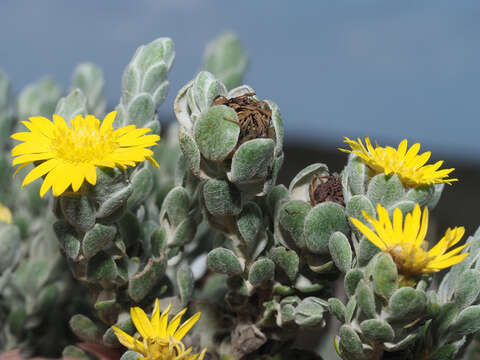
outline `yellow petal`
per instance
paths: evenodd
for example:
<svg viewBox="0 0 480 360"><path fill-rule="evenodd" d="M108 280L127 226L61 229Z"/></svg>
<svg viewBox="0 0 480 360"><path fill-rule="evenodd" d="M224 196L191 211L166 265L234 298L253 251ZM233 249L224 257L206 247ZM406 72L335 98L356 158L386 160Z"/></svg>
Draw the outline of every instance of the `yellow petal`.
<svg viewBox="0 0 480 360"><path fill-rule="evenodd" d="M47 143L42 143L24 142L14 147L11 152L11 156L13 157L21 155L30 154L36 154L41 153L50 152L51 148L51 145Z"/></svg>
<svg viewBox="0 0 480 360"><path fill-rule="evenodd" d="M46 193L52 186L57 176L58 169L58 165L57 167L53 169L49 172L48 173L44 180L40 189L40 196L43 197Z"/></svg>
<svg viewBox="0 0 480 360"><path fill-rule="evenodd" d="M187 309L186 307L185 309L184 309L175 315L175 317L171 320L169 324L168 323L167 333L173 335L176 331L181 321L182 316L186 313Z"/></svg>
<svg viewBox="0 0 480 360"><path fill-rule="evenodd" d="M51 159L44 162L36 167L31 171L28 173L24 180L22 184L22 188L23 187L27 185L33 181L44 175L56 167L59 163L60 162L56 159Z"/></svg>
<svg viewBox="0 0 480 360"><path fill-rule="evenodd" d="M41 133L48 137L53 139L55 136L55 127L53 123L48 119L44 117L36 116L34 117L30 117L29 119Z"/></svg>
<svg viewBox="0 0 480 360"><path fill-rule="evenodd" d="M103 134L110 130L113 130L113 123L116 117L117 113L117 111L112 111L106 115L100 127L100 133Z"/></svg>
<svg viewBox="0 0 480 360"><path fill-rule="evenodd" d="M53 120L56 128L61 131L63 132L68 130L68 127L63 117L59 116L61 115L54 114L53 116Z"/></svg>
<svg viewBox="0 0 480 360"><path fill-rule="evenodd" d="M155 336L153 329L149 320L147 316L143 310L141 308L137 307L133 307L132 309L131 307L131 317L134 324L136 328L140 334L143 338L147 338L151 336Z"/></svg>
<svg viewBox="0 0 480 360"><path fill-rule="evenodd" d="M167 337L168 333L167 328L169 312L171 308L172 304L170 302L169 304L165 310L162 313L160 317L159 324L159 336L162 337Z"/></svg>
<svg viewBox="0 0 480 360"><path fill-rule="evenodd" d="M30 164L31 163L26 162L28 163L24 163L17 168L13 175L14 179L20 170L21 170Z"/></svg>
<svg viewBox="0 0 480 360"><path fill-rule="evenodd" d="M85 178L86 167L83 163L74 167L73 168L71 174L70 174L72 178L72 191L77 192L83 183L83 182Z"/></svg>
<svg viewBox="0 0 480 360"><path fill-rule="evenodd" d="M158 298L156 298L155 301L154 309L152 314L151 321L152 326L154 334L159 334L160 330L160 313L159 306L160 306Z"/></svg>
<svg viewBox="0 0 480 360"><path fill-rule="evenodd" d="M416 246L420 246L425 238L427 232L429 219L429 214L428 207L426 206L423 211L420 230L417 236L416 242L415 244Z"/></svg>
<svg viewBox="0 0 480 360"><path fill-rule="evenodd" d="M387 248L384 242L369 228L356 218L350 217L350 220L359 231L363 233L368 240L369 240L376 246L382 250L386 250Z"/></svg>
<svg viewBox="0 0 480 360"><path fill-rule="evenodd" d="M148 158L147 156L147 160L149 160L155 167L160 168L160 166L157 162L153 157L149 156Z"/></svg>
<svg viewBox="0 0 480 360"><path fill-rule="evenodd" d="M114 331L114 333L118 339L121 344L130 349L134 349L134 343L135 339L120 329L115 326L111 326Z"/></svg>
<svg viewBox="0 0 480 360"><path fill-rule="evenodd" d="M175 332L174 337L178 340L180 341L186 334L195 324L199 319L202 313L198 312L182 324L179 329Z"/></svg>
<svg viewBox="0 0 480 360"><path fill-rule="evenodd" d="M55 177L53 181L52 187L52 191L54 196L59 196L64 193L66 189L70 186L71 182L71 177L67 175L70 174L72 170L72 166L70 164L62 163L56 168Z"/></svg>
<svg viewBox="0 0 480 360"><path fill-rule="evenodd" d="M44 160L50 159L55 157L55 154L51 152L43 152L45 153L35 154L31 154L21 155L17 157L12 161L12 165L14 166L23 163L30 163L35 161Z"/></svg>
<svg viewBox="0 0 480 360"><path fill-rule="evenodd" d="M469 257L469 253L465 253L463 254L457 255L442 261L436 262L435 261L428 264L428 267L433 268L439 269L443 269L454 265L459 263L464 260L468 255Z"/></svg>
<svg viewBox="0 0 480 360"><path fill-rule="evenodd" d="M90 164L86 164L85 167L85 177L88 182L93 185L96 185L97 175L95 166L94 166Z"/></svg>
<svg viewBox="0 0 480 360"><path fill-rule="evenodd" d="M207 350L207 348L204 348L201 353L198 359L199 360L203 360Z"/></svg>

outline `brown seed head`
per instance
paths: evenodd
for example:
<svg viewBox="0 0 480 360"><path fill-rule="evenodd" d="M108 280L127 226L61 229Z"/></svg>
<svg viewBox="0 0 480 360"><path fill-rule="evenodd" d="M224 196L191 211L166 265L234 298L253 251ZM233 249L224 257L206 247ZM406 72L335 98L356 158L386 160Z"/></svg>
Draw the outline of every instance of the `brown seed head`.
<svg viewBox="0 0 480 360"><path fill-rule="evenodd" d="M272 138L274 135L274 129L272 125L272 112L269 106L265 101L261 101L254 98L255 93L248 93L243 95L229 99L221 95L217 96L213 101L211 105L225 105L230 107L236 111L240 128L239 145L249 140L257 138Z"/></svg>
<svg viewBox="0 0 480 360"><path fill-rule="evenodd" d="M334 202L343 206L345 205L343 194L343 190L341 181L340 177L336 176L326 175L325 176L315 175L313 178L309 188L310 198L311 205L314 206L320 203L328 201Z"/></svg>

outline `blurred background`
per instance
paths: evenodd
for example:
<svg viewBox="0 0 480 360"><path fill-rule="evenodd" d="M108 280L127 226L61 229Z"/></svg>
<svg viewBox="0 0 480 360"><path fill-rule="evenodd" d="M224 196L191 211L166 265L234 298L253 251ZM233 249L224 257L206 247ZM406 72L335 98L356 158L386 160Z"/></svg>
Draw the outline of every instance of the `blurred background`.
<svg viewBox="0 0 480 360"><path fill-rule="evenodd" d="M106 95L111 109L119 102L121 75L136 48L160 36L170 36L175 42L177 57L170 75L171 85L168 98L159 110L163 122L173 121L173 100L176 93L201 68L204 45L225 30L234 30L249 54L250 62L245 81L255 88L260 98L269 98L278 103L283 114L286 137L286 160L280 181L288 184L296 171L313 162L327 162L332 171L341 171L346 157L335 149L342 145L343 135L354 138L368 135L382 145L397 145L405 137L411 142L421 142L423 150L432 150L434 160L446 159L446 167L455 167L460 182L446 189L442 202L435 212L442 228L464 224L470 234L480 222L475 200L480 198L480 109L478 98L480 91L480 41L480 2L471 0L454 1L314 1L294 2L287 0L261 1L180 0L50 1L2 0L0 6L0 67L7 73L17 93L27 84L49 74L67 90L74 66L83 61L92 61L103 68L106 80Z"/></svg>

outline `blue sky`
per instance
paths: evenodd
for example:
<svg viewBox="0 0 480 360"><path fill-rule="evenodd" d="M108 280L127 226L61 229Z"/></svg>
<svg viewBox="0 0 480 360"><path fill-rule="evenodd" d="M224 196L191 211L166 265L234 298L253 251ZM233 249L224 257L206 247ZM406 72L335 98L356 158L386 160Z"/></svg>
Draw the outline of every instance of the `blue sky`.
<svg viewBox="0 0 480 360"><path fill-rule="evenodd" d="M480 100L480 1L308 1L274 0L252 1L180 0L50 1L1 0L0 5L0 66L8 73L16 91L46 74L52 75L63 87L67 89L73 67L80 61L93 61L104 69L107 82L106 93L109 103L113 105L119 101L121 74L137 46L161 36L173 37L176 45L177 58L171 74L170 95L161 108L162 114L171 114L174 94L199 71L205 43L226 29L234 30L245 45L251 60L245 82L255 88L258 95L277 101L283 114L287 139L335 147L341 145L343 135L353 137L368 135L382 143L396 145L403 138L423 143L422 149L431 149L439 157L455 157L460 161L480 163Z"/></svg>

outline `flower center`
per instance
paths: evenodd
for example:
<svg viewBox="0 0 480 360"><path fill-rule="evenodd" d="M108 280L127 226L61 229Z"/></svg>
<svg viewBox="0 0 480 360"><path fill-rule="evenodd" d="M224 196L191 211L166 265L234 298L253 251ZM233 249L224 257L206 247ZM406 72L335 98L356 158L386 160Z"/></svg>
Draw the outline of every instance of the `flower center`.
<svg viewBox="0 0 480 360"><path fill-rule="evenodd" d="M182 342L178 341L174 338L170 336L170 340L162 337L148 337L145 341L149 360L182 360L186 357L185 348Z"/></svg>
<svg viewBox="0 0 480 360"><path fill-rule="evenodd" d="M151 338L146 339L146 346L148 353L148 358L154 360L159 360L170 359L172 356L168 353L172 352L170 350L169 343L166 339L157 337Z"/></svg>
<svg viewBox="0 0 480 360"><path fill-rule="evenodd" d="M420 247L410 248L410 249L398 244L396 244L391 246L388 250L397 267L399 274L403 276L408 279L416 277L422 274L422 270L426 267L428 263L431 259L425 251Z"/></svg>
<svg viewBox="0 0 480 360"><path fill-rule="evenodd" d="M77 164L80 163L91 163L105 158L105 156L113 152L118 146L112 130L108 130L103 134L101 134L98 127L87 126L87 123L82 125L73 127L66 130L57 131L54 143L54 151L57 157L69 162Z"/></svg>

